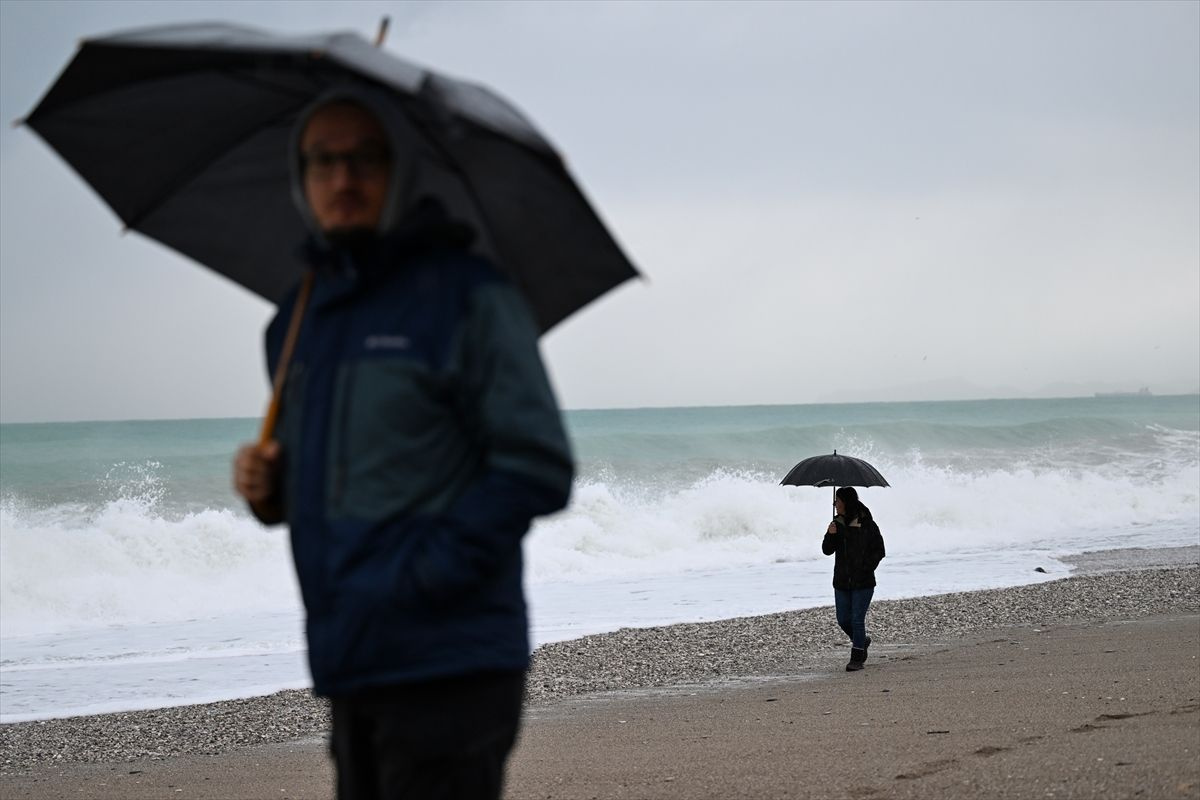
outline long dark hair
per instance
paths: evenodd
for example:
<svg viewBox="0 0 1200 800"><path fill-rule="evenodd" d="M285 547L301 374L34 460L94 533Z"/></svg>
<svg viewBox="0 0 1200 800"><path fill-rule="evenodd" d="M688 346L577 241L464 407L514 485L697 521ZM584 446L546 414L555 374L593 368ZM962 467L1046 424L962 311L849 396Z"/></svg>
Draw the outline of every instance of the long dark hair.
<svg viewBox="0 0 1200 800"><path fill-rule="evenodd" d="M836 497L842 500L845 509L844 516L847 524L857 518L864 523L872 517L870 511L859 499L856 489L850 486L844 486L836 490Z"/></svg>

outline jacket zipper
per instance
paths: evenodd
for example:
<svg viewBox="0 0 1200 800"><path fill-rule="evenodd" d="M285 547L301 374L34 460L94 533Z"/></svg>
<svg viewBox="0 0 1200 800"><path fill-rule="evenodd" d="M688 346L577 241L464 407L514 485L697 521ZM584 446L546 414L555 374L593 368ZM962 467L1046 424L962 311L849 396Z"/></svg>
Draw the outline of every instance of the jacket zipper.
<svg viewBox="0 0 1200 800"><path fill-rule="evenodd" d="M334 481L332 501L335 512L341 514L341 501L344 493L348 469L348 439L351 402L357 370L352 366L348 366L344 380L342 402L337 426L338 446L335 460Z"/></svg>

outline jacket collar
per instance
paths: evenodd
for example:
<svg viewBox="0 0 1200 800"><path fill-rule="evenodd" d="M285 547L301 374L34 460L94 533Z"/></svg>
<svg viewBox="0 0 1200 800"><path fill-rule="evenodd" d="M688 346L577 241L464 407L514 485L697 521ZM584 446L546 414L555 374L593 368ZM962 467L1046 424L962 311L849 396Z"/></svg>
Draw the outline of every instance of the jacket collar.
<svg viewBox="0 0 1200 800"><path fill-rule="evenodd" d="M368 285L400 268L416 256L437 250L467 250L475 238L475 232L466 225L451 219L441 204L432 199L425 199L388 234L382 236L369 232L330 240L326 237L309 236L301 248L301 258L317 272L318 296L339 296ZM320 291L323 283L326 290Z"/></svg>

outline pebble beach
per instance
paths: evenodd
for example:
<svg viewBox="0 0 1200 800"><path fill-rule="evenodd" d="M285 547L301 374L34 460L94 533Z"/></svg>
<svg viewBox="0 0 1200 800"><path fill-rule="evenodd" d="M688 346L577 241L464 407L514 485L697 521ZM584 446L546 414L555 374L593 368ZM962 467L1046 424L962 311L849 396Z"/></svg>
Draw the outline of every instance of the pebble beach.
<svg viewBox="0 0 1200 800"><path fill-rule="evenodd" d="M717 691L740 681L823 674L841 666L847 646L827 607L745 618L620 631L545 645L535 652L528 683L527 706L531 716L578 695L698 686ZM1028 586L876 602L868 620L875 642L870 657L881 667L910 650L958 640L981 631L1016 628L1035 629L1096 621L1135 620L1163 614L1200 614L1200 548L1133 550L1080 555L1074 562L1076 575ZM328 727L327 705L304 691L286 691L264 697L164 709L0 725L0 786L27 785L20 779L72 764L117 764L191 756L217 756L248 748L300 742L318 746Z"/></svg>

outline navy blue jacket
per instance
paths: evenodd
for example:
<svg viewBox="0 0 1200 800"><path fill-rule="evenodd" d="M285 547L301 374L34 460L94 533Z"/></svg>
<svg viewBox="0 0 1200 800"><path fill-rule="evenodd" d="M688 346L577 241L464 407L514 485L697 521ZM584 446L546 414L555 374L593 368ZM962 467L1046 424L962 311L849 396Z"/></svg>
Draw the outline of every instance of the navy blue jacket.
<svg viewBox="0 0 1200 800"><path fill-rule="evenodd" d="M560 415L537 349L538 330L522 296L488 264L439 236L439 222L427 220L353 249L308 249L317 275L284 390L277 435L283 447L282 498L306 612L310 663L316 694L336 696L368 688L483 671L525 669L530 657L523 587L521 541L533 518L565 507L573 478L573 463ZM292 293L267 331L268 367L274 372L296 293Z"/></svg>

